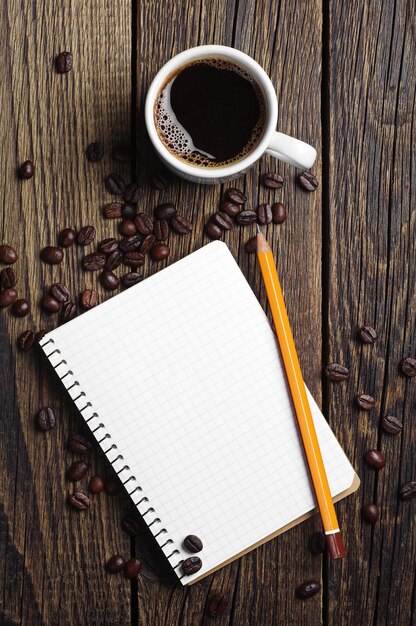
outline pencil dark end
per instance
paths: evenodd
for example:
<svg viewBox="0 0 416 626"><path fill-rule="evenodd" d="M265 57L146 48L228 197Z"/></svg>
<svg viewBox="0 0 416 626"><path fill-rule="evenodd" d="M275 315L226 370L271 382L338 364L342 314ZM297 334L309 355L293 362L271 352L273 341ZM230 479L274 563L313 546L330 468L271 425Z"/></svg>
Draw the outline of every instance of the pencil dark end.
<svg viewBox="0 0 416 626"><path fill-rule="evenodd" d="M326 535L328 550L330 556L333 560L337 559L344 558L346 554L346 550L344 545L340 531L332 534Z"/></svg>

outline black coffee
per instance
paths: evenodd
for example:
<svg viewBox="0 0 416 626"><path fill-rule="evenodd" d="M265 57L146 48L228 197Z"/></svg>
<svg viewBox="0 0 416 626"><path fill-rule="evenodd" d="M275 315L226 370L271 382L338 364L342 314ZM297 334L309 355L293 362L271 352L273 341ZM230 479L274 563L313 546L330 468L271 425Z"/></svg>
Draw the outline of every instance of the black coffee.
<svg viewBox="0 0 416 626"><path fill-rule="evenodd" d="M156 128L162 141L171 153L191 164L204 167L219 167L228 165L241 159L253 150L261 138L264 126L265 108L264 98L260 88L249 74L238 66L223 60L214 58L194 62L184 67L167 81L157 98L154 111Z"/></svg>

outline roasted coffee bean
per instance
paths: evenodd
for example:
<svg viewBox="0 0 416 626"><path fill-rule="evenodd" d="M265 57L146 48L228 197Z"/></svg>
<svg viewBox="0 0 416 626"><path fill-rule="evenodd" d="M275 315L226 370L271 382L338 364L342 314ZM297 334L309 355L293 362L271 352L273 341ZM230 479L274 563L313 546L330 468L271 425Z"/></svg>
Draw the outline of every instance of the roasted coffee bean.
<svg viewBox="0 0 416 626"><path fill-rule="evenodd" d="M138 516L127 515L122 519L121 526L123 530L127 533L132 536L136 536L140 534L142 527L140 523Z"/></svg>
<svg viewBox="0 0 416 626"><path fill-rule="evenodd" d="M96 271L104 268L106 261L106 257L104 253L98 252L94 252L85 256L82 261L82 266L84 270L89 271Z"/></svg>
<svg viewBox="0 0 416 626"><path fill-rule="evenodd" d="M38 412L36 416L36 422L37 426L40 430L44 432L49 431L55 428L56 424L56 420L55 415L53 411L50 407L42 407Z"/></svg>
<svg viewBox="0 0 416 626"><path fill-rule="evenodd" d="M273 204L271 208L272 210L273 223L278 224L283 224L286 219L286 209L285 207L282 203L278 202Z"/></svg>
<svg viewBox="0 0 416 626"><path fill-rule="evenodd" d="M123 263L129 266L138 267L142 267L140 266L144 265L145 260L145 256L137 250L132 250L134 251L128 251L124 253L123 258Z"/></svg>
<svg viewBox="0 0 416 626"><path fill-rule="evenodd" d="M210 239L215 240L219 239L222 237L223 231L218 225L211 221L208 221L205 226L205 232L208 236Z"/></svg>
<svg viewBox="0 0 416 626"><path fill-rule="evenodd" d="M74 493L68 495L67 501L70 506L75 509L79 510L83 510L87 509L90 505L90 501L88 495L81 491L76 490Z"/></svg>
<svg viewBox="0 0 416 626"><path fill-rule="evenodd" d="M150 255L153 261L157 262L161 261L165 259L169 256L170 252L170 248L166 244L160 243L155 243L151 249L150 254Z"/></svg>
<svg viewBox="0 0 416 626"><path fill-rule="evenodd" d="M220 208L221 212L226 213L229 217L233 218L237 216L240 212L241 208L241 206L235 203L230 200L224 199L220 204Z"/></svg>
<svg viewBox="0 0 416 626"><path fill-rule="evenodd" d="M231 219L225 212L219 211L213 215L211 219L213 223L217 225L221 230L231 230L233 227L233 223Z"/></svg>
<svg viewBox="0 0 416 626"><path fill-rule="evenodd" d="M17 343L19 348L23 351L28 351L32 348L35 343L35 335L32 331L28 330L25 330L18 338Z"/></svg>
<svg viewBox="0 0 416 626"><path fill-rule="evenodd" d="M83 308L87 310L94 308L97 304L97 300L98 300L96 291L92 289L86 289L81 293L80 298L80 303Z"/></svg>
<svg viewBox="0 0 416 626"><path fill-rule="evenodd" d="M73 452L81 454L89 454L93 450L93 446L89 439L88 439L83 435L79 433L73 433L70 437L68 443L68 448Z"/></svg>
<svg viewBox="0 0 416 626"><path fill-rule="evenodd" d="M236 218L236 222L240 225L244 226L245 225L250 225L256 223L257 219L257 215L255 211L251 210L244 210L239 213Z"/></svg>
<svg viewBox="0 0 416 626"><path fill-rule="evenodd" d="M200 552L203 548L203 543L200 538L195 535L187 535L183 541L183 547L188 551L192 553L196 553Z"/></svg>
<svg viewBox="0 0 416 626"><path fill-rule="evenodd" d="M318 593L320 589L320 583L314 580L306 581L297 587L296 592L296 596L300 599L307 599L312 597Z"/></svg>
<svg viewBox="0 0 416 626"><path fill-rule="evenodd" d="M170 202L166 203L158 204L154 210L154 214L156 219L163 219L168 221L178 213L174 204Z"/></svg>
<svg viewBox="0 0 416 626"><path fill-rule="evenodd" d="M191 221L184 217L179 215L174 215L170 222L171 228L177 233L185 235L191 233L193 228L193 225Z"/></svg>
<svg viewBox="0 0 416 626"><path fill-rule="evenodd" d="M224 614L228 606L228 601L226 597L220 593L216 593L212 598L209 603L208 607L207 612L210 617L215 617L220 616Z"/></svg>
<svg viewBox="0 0 416 626"><path fill-rule="evenodd" d="M97 475L93 475L95 476L92 476L89 482L89 491L94 494L96 494L100 493L104 490L105 484L103 478Z"/></svg>
<svg viewBox="0 0 416 626"><path fill-rule="evenodd" d="M96 230L92 225L88 225L81 228L78 233L77 238L77 243L83 246L90 245L94 241L96 234Z"/></svg>
<svg viewBox="0 0 416 626"><path fill-rule="evenodd" d="M416 481L411 481L401 486L399 492L401 499L405 500L409 500L415 497L416 497Z"/></svg>
<svg viewBox="0 0 416 626"><path fill-rule="evenodd" d="M64 254L62 248L55 246L46 246L41 250L40 255L41 260L46 263L52 265L61 263L63 259Z"/></svg>
<svg viewBox="0 0 416 626"><path fill-rule="evenodd" d="M137 229L135 223L132 219L127 219L125 218L119 223L118 230L121 235L125 237L129 237L134 235L137 233Z"/></svg>
<svg viewBox="0 0 416 626"><path fill-rule="evenodd" d="M77 312L75 303L71 301L68 301L62 305L61 314L61 323L64 323L69 321L73 319L77 316Z"/></svg>
<svg viewBox="0 0 416 626"><path fill-rule="evenodd" d="M376 523L379 518L379 509L377 505L368 503L363 505L361 511L362 519L368 523L372 524Z"/></svg>
<svg viewBox="0 0 416 626"><path fill-rule="evenodd" d="M97 162L101 161L104 155L104 150L102 144L98 142L93 142L88 145L86 151L86 156L89 162Z"/></svg>
<svg viewBox="0 0 416 626"><path fill-rule="evenodd" d="M133 147L128 145L115 145L112 150L112 157L116 162L125 163L129 162L133 162L135 158L135 151Z"/></svg>
<svg viewBox="0 0 416 626"><path fill-rule="evenodd" d="M316 190L318 186L318 181L316 177L312 173L307 171L303 171L298 174L297 179L299 183L306 191L311 192Z"/></svg>
<svg viewBox="0 0 416 626"><path fill-rule="evenodd" d="M189 557L182 562L181 567L182 570L185 575L191 575L195 573L200 570L202 566L202 562L200 558L198 557Z"/></svg>
<svg viewBox="0 0 416 626"><path fill-rule="evenodd" d="M149 252L156 240L156 237L153 235L146 235L142 240L139 247L139 252L140 252L144 255L148 254Z"/></svg>
<svg viewBox="0 0 416 626"><path fill-rule="evenodd" d="M273 218L271 206L268 204L260 204L257 208L256 210L257 214L257 220L259 224L263 225L267 225L271 223Z"/></svg>
<svg viewBox="0 0 416 626"><path fill-rule="evenodd" d="M46 333L46 330L42 329L40 329L40 330L36 332L34 337L35 339L35 344L37 344L42 340Z"/></svg>
<svg viewBox="0 0 416 626"><path fill-rule="evenodd" d="M121 175L112 173L108 175L105 179L105 186L108 192L115 195L122 195L124 192L126 187L126 183L124 179Z"/></svg>
<svg viewBox="0 0 416 626"><path fill-rule="evenodd" d="M325 369L325 374L328 379L333 382L338 382L347 380L349 377L349 370L345 367L339 364L335 363L329 363Z"/></svg>
<svg viewBox="0 0 416 626"><path fill-rule="evenodd" d="M123 206L121 203L117 202L113 202L108 204L103 207L103 214L106 218L111 219L117 219L123 216L122 215Z"/></svg>
<svg viewBox="0 0 416 626"><path fill-rule="evenodd" d="M279 173L268 172L263 174L262 181L264 186L271 189L278 189L283 187L284 181L283 177Z"/></svg>
<svg viewBox="0 0 416 626"><path fill-rule="evenodd" d="M100 281L103 287L107 290L112 291L118 288L120 283L119 278L112 272L107 270L100 273Z"/></svg>
<svg viewBox="0 0 416 626"><path fill-rule="evenodd" d="M29 314L30 310L31 310L30 303L25 299L17 299L13 304L11 309L14 316L21 318L24 317Z"/></svg>
<svg viewBox="0 0 416 626"><path fill-rule="evenodd" d="M122 487L120 481L117 479L107 479L105 482L105 492L109 495L116 495L121 492Z"/></svg>
<svg viewBox="0 0 416 626"><path fill-rule="evenodd" d="M76 237L76 231L71 228L65 228L60 232L59 237L59 245L64 248L66 248L72 246L75 241Z"/></svg>
<svg viewBox="0 0 416 626"><path fill-rule="evenodd" d="M12 288L16 285L17 279L15 271L12 268L8 267L1 270L0 275L0 289L8 289Z"/></svg>
<svg viewBox="0 0 416 626"><path fill-rule="evenodd" d="M119 249L123 252L129 252L138 249L142 240L142 236L139 234L137 234L132 236L124 238L120 241L119 245Z"/></svg>
<svg viewBox="0 0 416 626"><path fill-rule="evenodd" d="M17 261L18 257L16 250L12 247L8 245L4 244L0 246L0 262L8 265L13 264Z"/></svg>
<svg viewBox="0 0 416 626"><path fill-rule="evenodd" d="M168 173L162 172L158 172L151 176L151 182L153 186L153 187L159 191L163 191L168 189L170 184L170 177Z"/></svg>
<svg viewBox="0 0 416 626"><path fill-rule="evenodd" d="M155 221L154 226L154 231L155 238L159 241L166 241L168 238L169 232L169 228L168 223L165 219L161 218Z"/></svg>
<svg viewBox="0 0 416 626"><path fill-rule="evenodd" d="M408 377L412 378L416 376L416 359L411 357L408 357L401 360L400 364L400 368L403 374Z"/></svg>
<svg viewBox="0 0 416 626"><path fill-rule="evenodd" d="M114 555L108 560L106 564L106 568L107 572L113 574L121 572L123 570L125 563L125 559L120 555Z"/></svg>
<svg viewBox="0 0 416 626"><path fill-rule="evenodd" d="M110 254L114 252L114 251L118 249L119 243L116 238L108 238L103 240L99 243L97 247L99 251L105 254Z"/></svg>
<svg viewBox="0 0 416 626"><path fill-rule="evenodd" d="M110 271L111 271L119 267L123 260L123 255L121 251L120 250L116 250L108 256L105 264L105 268Z"/></svg>
<svg viewBox="0 0 416 626"><path fill-rule="evenodd" d="M226 190L224 195L226 200L228 200L235 204L239 205L243 205L247 201L247 197L244 194L244 193L239 190L235 188L230 188Z"/></svg>
<svg viewBox="0 0 416 626"><path fill-rule="evenodd" d="M128 288L142 281L144 276L136 272L128 272L122 276L121 281L124 287Z"/></svg>
<svg viewBox="0 0 416 626"><path fill-rule="evenodd" d="M16 289L12 288L8 288L10 289L4 289L6 290L0 292L0 308L5 308L11 305L16 301L17 297L17 293Z"/></svg>
<svg viewBox="0 0 416 626"><path fill-rule="evenodd" d="M358 330L358 334L357 332L359 338L362 342L367 344L371 344L375 342L377 338L377 334L376 332L372 327L368 326L363 326Z"/></svg>
<svg viewBox="0 0 416 626"><path fill-rule="evenodd" d="M81 460L77 460L72 463L68 469L66 474L68 479L72 482L77 482L85 476L88 471L88 463Z"/></svg>
<svg viewBox="0 0 416 626"><path fill-rule="evenodd" d="M310 536L309 543L309 547L310 551L314 554L323 554L326 550L327 545L326 540L325 533L317 531Z"/></svg>
<svg viewBox="0 0 416 626"><path fill-rule="evenodd" d="M68 51L63 52L59 53L55 60L55 64L56 70L59 74L67 73L72 70L73 64L73 57L72 53Z"/></svg>
<svg viewBox="0 0 416 626"><path fill-rule="evenodd" d="M143 191L141 187L136 183L132 182L126 186L126 188L124 191L123 198L126 203L132 204L136 204L143 195Z"/></svg>
<svg viewBox="0 0 416 626"><path fill-rule="evenodd" d="M70 295L69 291L66 286L61 283L55 283L50 289L49 291L50 295L60 302L62 303L67 301L69 299Z"/></svg>
<svg viewBox="0 0 416 626"><path fill-rule="evenodd" d="M19 177L24 180L26 180L31 179L34 175L34 165L32 161L28 160L24 161L19 167L18 174L19 172Z"/></svg>
<svg viewBox="0 0 416 626"><path fill-rule="evenodd" d="M401 420L395 416L387 415L382 418L382 426L384 431L389 434L394 435L398 435L403 429L403 424Z"/></svg>
<svg viewBox="0 0 416 626"><path fill-rule="evenodd" d="M41 306L44 311L51 314L56 313L60 310L61 306L61 303L55 298L49 294L45 294L41 300Z"/></svg>
<svg viewBox="0 0 416 626"><path fill-rule="evenodd" d="M138 233L140 233L143 235L148 235L153 233L153 221L151 217L143 213L139 213L134 220L135 225Z"/></svg>
<svg viewBox="0 0 416 626"><path fill-rule="evenodd" d="M142 563L140 559L133 557L127 561L124 567L124 574L126 578L131 578L129 579L137 578L142 566Z"/></svg>
<svg viewBox="0 0 416 626"><path fill-rule="evenodd" d="M252 254L257 252L257 236L253 236L245 242L244 246L245 250L248 254Z"/></svg>
<svg viewBox="0 0 416 626"><path fill-rule="evenodd" d="M124 219L128 219L133 220L137 215L137 208L131 204L124 203L122 210L122 216Z"/></svg>
<svg viewBox="0 0 416 626"><path fill-rule="evenodd" d="M375 449L371 449L366 452L364 457L367 464L371 467L377 470L384 468L385 464L385 459L382 453Z"/></svg>
<svg viewBox="0 0 416 626"><path fill-rule="evenodd" d="M358 407L366 411L370 411L375 405L375 400L372 396L365 394L361 394L356 396L355 400Z"/></svg>

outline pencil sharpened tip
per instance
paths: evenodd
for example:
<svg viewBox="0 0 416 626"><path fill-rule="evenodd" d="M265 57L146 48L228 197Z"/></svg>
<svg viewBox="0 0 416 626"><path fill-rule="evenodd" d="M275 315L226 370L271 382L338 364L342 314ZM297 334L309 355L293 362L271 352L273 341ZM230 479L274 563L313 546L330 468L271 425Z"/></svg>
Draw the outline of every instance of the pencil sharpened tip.
<svg viewBox="0 0 416 626"><path fill-rule="evenodd" d="M260 228L258 224L256 224L257 229L257 233L261 233L261 232Z"/></svg>

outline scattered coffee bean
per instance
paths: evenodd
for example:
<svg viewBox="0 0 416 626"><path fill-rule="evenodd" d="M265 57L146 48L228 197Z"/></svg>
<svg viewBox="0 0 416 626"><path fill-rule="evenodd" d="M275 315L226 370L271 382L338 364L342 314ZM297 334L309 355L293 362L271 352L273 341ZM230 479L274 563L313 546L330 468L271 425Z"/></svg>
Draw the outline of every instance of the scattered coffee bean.
<svg viewBox="0 0 416 626"><path fill-rule="evenodd" d="M399 492L401 499L405 500L409 500L416 497L416 481L411 481L401 486Z"/></svg>
<svg viewBox="0 0 416 626"><path fill-rule="evenodd" d="M375 405L375 400L372 396L365 394L361 394L356 396L355 400L358 407L366 411L370 411Z"/></svg>
<svg viewBox="0 0 416 626"><path fill-rule="evenodd" d="M124 192L126 187L126 183L123 177L118 174L112 173L105 178L105 185L108 192L114 195L122 195Z"/></svg>
<svg viewBox="0 0 416 626"><path fill-rule="evenodd" d="M307 599L312 597L318 593L320 589L320 584L318 581L310 580L306 581L297 587L296 592L296 596L300 599Z"/></svg>
<svg viewBox="0 0 416 626"><path fill-rule="evenodd" d="M13 304L11 309L14 316L21 318L24 317L29 314L29 313L31 309L30 304L27 300L23 299L17 299Z"/></svg>
<svg viewBox="0 0 416 626"><path fill-rule="evenodd" d="M185 575L191 575L195 573L200 570L202 566L202 562L200 558L198 557L189 557L182 562L181 567L182 570Z"/></svg>
<svg viewBox="0 0 416 626"><path fill-rule="evenodd" d="M309 540L309 547L310 551L314 554L323 554L326 550L327 546L325 534L322 532L317 531L312 534Z"/></svg>
<svg viewBox="0 0 416 626"><path fill-rule="evenodd" d="M137 229L134 221L131 219L124 218L119 224L118 229L119 233L123 236L125 237L129 237L134 235L137 233Z"/></svg>
<svg viewBox="0 0 416 626"><path fill-rule="evenodd" d="M203 544L200 538L195 535L187 535L183 541L183 547L188 551L192 553L196 553L200 552L203 548Z"/></svg>
<svg viewBox="0 0 416 626"><path fill-rule="evenodd" d="M349 370L345 367L339 364L335 363L329 363L325 369L325 374L328 379L332 382L338 382L347 380L349 377Z"/></svg>
<svg viewBox="0 0 416 626"><path fill-rule="evenodd" d="M403 374L408 377L412 378L416 376L416 359L411 357L409 357L402 359L400 363L400 367Z"/></svg>
<svg viewBox="0 0 416 626"><path fill-rule="evenodd" d="M371 467L377 470L384 468L385 464L385 459L383 454L379 451L375 449L371 449L366 452L364 457L367 464Z"/></svg>
<svg viewBox="0 0 416 626"><path fill-rule="evenodd" d="M112 150L112 157L116 162L125 163L129 162L133 162L135 158L135 151L133 147L128 145L115 145Z"/></svg>
<svg viewBox="0 0 416 626"><path fill-rule="evenodd" d="M34 336L34 343L37 344L42 340L46 333L47 332L43 329L41 329L35 333Z"/></svg>
<svg viewBox="0 0 416 626"><path fill-rule="evenodd" d="M50 314L56 313L60 310L61 306L61 303L55 298L49 294L45 294L41 300L41 308L46 312Z"/></svg>
<svg viewBox="0 0 416 626"><path fill-rule="evenodd" d="M107 290L112 291L118 288L120 283L119 278L112 272L107 270L100 273L100 281L103 287Z"/></svg>
<svg viewBox="0 0 416 626"><path fill-rule="evenodd" d="M119 480L117 479L107 479L105 482L105 492L109 495L116 495L121 492L121 484Z"/></svg>
<svg viewBox="0 0 416 626"><path fill-rule="evenodd" d="M50 289L49 291L50 295L60 302L62 303L67 301L69 299L70 295L69 291L66 286L61 283L55 283Z"/></svg>
<svg viewBox="0 0 416 626"><path fill-rule="evenodd" d="M224 195L226 200L228 200L235 204L240 205L242 205L246 203L247 199L243 192L235 188L230 188L226 190Z"/></svg>
<svg viewBox="0 0 416 626"><path fill-rule="evenodd" d="M12 288L16 285L17 279L15 271L12 268L8 267L1 270L0 275L0 289L7 289Z"/></svg>
<svg viewBox="0 0 416 626"><path fill-rule="evenodd" d="M8 245L4 244L0 246L0 262L8 265L13 264L17 261L18 257L16 250L12 247Z"/></svg>
<svg viewBox="0 0 416 626"><path fill-rule="evenodd" d="M36 418L36 422L37 426L41 431L46 432L51 430L55 428L56 424L56 418L53 411L50 407L42 407L38 412Z"/></svg>
<svg viewBox="0 0 416 626"><path fill-rule="evenodd" d="M155 238L159 241L166 241L168 238L169 232L169 228L168 223L165 219L161 218L160 218L155 221L154 226L154 232Z"/></svg>
<svg viewBox="0 0 416 626"><path fill-rule="evenodd" d="M389 434L394 435L398 435L403 429L403 424L401 420L395 416L387 415L382 418L382 426L384 431Z"/></svg>
<svg viewBox="0 0 416 626"><path fill-rule="evenodd" d="M251 210L244 210L239 213L236 218L236 222L240 225L242 226L249 225L256 223L257 219L257 215L255 211Z"/></svg>
<svg viewBox="0 0 416 626"><path fill-rule="evenodd" d="M19 348L23 351L28 351L32 348L35 343L35 335L32 331L28 330L25 330L18 338L17 343Z"/></svg>
<svg viewBox="0 0 416 626"><path fill-rule="evenodd" d="M122 217L125 219L135 220L134 219L137 215L137 208L131 204L126 203L123 205L122 212Z"/></svg>
<svg viewBox="0 0 416 626"><path fill-rule="evenodd" d="M84 246L90 245L94 241L96 234L96 230L92 225L88 225L81 228L78 233L77 238L77 244Z"/></svg>
<svg viewBox="0 0 416 626"><path fill-rule="evenodd" d="M103 240L99 243L97 247L99 251L107 255L113 253L114 251L118 249L119 243L115 238L108 238Z"/></svg>
<svg viewBox="0 0 416 626"><path fill-rule="evenodd" d="M277 224L281 224L285 222L286 218L286 209L285 207L282 203L278 202L272 205L272 209L273 223Z"/></svg>
<svg viewBox="0 0 416 626"><path fill-rule="evenodd" d="M11 305L16 301L17 297L17 293L16 289L12 288L8 288L10 289L4 289L6 290L0 292L0 308L5 308Z"/></svg>
<svg viewBox="0 0 416 626"><path fill-rule="evenodd" d="M205 226L205 232L211 240L216 240L221 238L223 233L222 229L213 222L212 221L208 221Z"/></svg>
<svg viewBox="0 0 416 626"><path fill-rule="evenodd" d="M215 617L220 616L224 614L226 610L228 605L228 601L226 597L221 593L216 593L212 598L209 603L208 607L207 612L210 617Z"/></svg>
<svg viewBox="0 0 416 626"><path fill-rule="evenodd" d="M65 51L60 53L59 53L55 60L55 64L56 70L59 74L67 73L72 70L73 64L73 56L71 52Z"/></svg>
<svg viewBox="0 0 416 626"><path fill-rule="evenodd" d="M372 327L368 326L362 326L358 331L358 336L363 343L371 344L375 342L377 338L377 334L376 332Z"/></svg>
<svg viewBox="0 0 416 626"><path fill-rule="evenodd" d="M87 509L90 505L90 501L88 495L81 491L76 490L74 493L68 495L67 501L70 506L75 509L79 510L83 510Z"/></svg>
<svg viewBox="0 0 416 626"><path fill-rule="evenodd" d="M91 442L86 437L79 433L73 433L70 437L68 443L68 448L73 452L80 454L89 454L93 450L93 446Z"/></svg>
<svg viewBox="0 0 416 626"><path fill-rule="evenodd" d="M142 563L140 559L136 558L130 558L126 563L124 567L124 574L126 578L137 578L142 566Z"/></svg>
<svg viewBox="0 0 416 626"><path fill-rule="evenodd" d="M128 288L142 281L144 276L136 272L128 272L122 276L121 281L124 287Z"/></svg>
<svg viewBox="0 0 416 626"><path fill-rule="evenodd" d="M41 250L40 255L41 260L46 263L51 265L58 264L62 262L64 256L62 248L55 246L46 246Z"/></svg>
<svg viewBox="0 0 416 626"><path fill-rule="evenodd" d="M82 261L82 266L84 270L89 271L96 271L104 268L106 261L106 257L104 253L98 252L94 252L85 256Z"/></svg>
<svg viewBox="0 0 416 626"><path fill-rule="evenodd" d="M257 220L259 224L263 225L267 225L271 223L273 218L271 206L268 204L260 204L257 208L256 210L257 214Z"/></svg>
<svg viewBox="0 0 416 626"><path fill-rule="evenodd" d="M245 250L248 254L252 254L257 252L257 236L253 236L245 242L244 246Z"/></svg>
<svg viewBox="0 0 416 626"><path fill-rule="evenodd" d="M77 482L85 476L88 471L88 464L84 461L78 460L73 462L70 466L67 471L67 479L72 482Z"/></svg>
<svg viewBox="0 0 416 626"><path fill-rule="evenodd" d="M163 219L168 221L178 213L174 204L170 202L166 203L158 204L154 210L154 214L157 219Z"/></svg>
<svg viewBox="0 0 416 626"><path fill-rule="evenodd" d="M140 233L143 235L148 235L153 233L153 221L151 217L143 213L139 213L134 220L135 225L138 233Z"/></svg>
<svg viewBox="0 0 416 626"><path fill-rule="evenodd" d="M132 182L126 186L124 191L123 198L126 203L132 204L136 204L143 195L143 191L140 186L136 183Z"/></svg>
<svg viewBox="0 0 416 626"><path fill-rule="evenodd" d="M122 520L121 525L123 530L127 533L132 536L138 536L141 532L141 525L138 516L126 515Z"/></svg>
<svg viewBox="0 0 416 626"><path fill-rule="evenodd" d="M137 234L132 236L124 238L119 242L119 249L123 252L129 252L138 249L142 240L142 236L139 234Z"/></svg>
<svg viewBox="0 0 416 626"><path fill-rule="evenodd" d="M61 310L61 323L64 323L69 321L73 319L77 316L77 312L75 303L71 301L67 301L69 302L64 303Z"/></svg>
<svg viewBox="0 0 416 626"><path fill-rule="evenodd" d="M24 180L26 180L31 179L34 175L34 165L32 161L28 160L24 161L19 167L18 174L19 172L19 177Z"/></svg>
<svg viewBox="0 0 416 626"><path fill-rule="evenodd" d="M158 262L165 259L169 256L170 252L170 248L166 244L160 243L155 243L150 251L150 255L153 261Z"/></svg>
<svg viewBox="0 0 416 626"><path fill-rule="evenodd" d="M86 151L86 156L89 162L97 162L101 161L104 155L104 150L102 144L98 142L93 142L88 145Z"/></svg>
<svg viewBox="0 0 416 626"><path fill-rule="evenodd" d="M100 493L104 490L105 484L103 478L97 475L93 475L95 476L92 476L89 482L89 491L94 494L96 494Z"/></svg>
<svg viewBox="0 0 416 626"><path fill-rule="evenodd" d="M379 509L377 505L368 503L362 506L361 513L363 520L370 524L375 524L379 518Z"/></svg>
<svg viewBox="0 0 416 626"><path fill-rule="evenodd" d="M75 241L76 237L76 231L71 228L65 228L60 232L59 239L59 245L64 248L66 248L72 246Z"/></svg>
<svg viewBox="0 0 416 626"><path fill-rule="evenodd" d="M159 172L154 174L151 178L151 180L153 187L159 191L164 191L168 189L170 184L170 178L168 174L164 172Z"/></svg>
<svg viewBox="0 0 416 626"><path fill-rule="evenodd" d="M226 213L229 217L233 218L237 216L240 212L241 208L240 205L235 203L230 200L224 199L220 204L220 208L221 212Z"/></svg>
<svg viewBox="0 0 416 626"><path fill-rule="evenodd" d="M108 256L105 264L105 268L110 271L112 271L118 267L119 267L123 260L123 255L121 251L120 250L116 250Z"/></svg>
<svg viewBox="0 0 416 626"><path fill-rule="evenodd" d="M123 570L125 563L125 559L120 555L114 555L107 561L106 568L107 572L113 574L121 572Z"/></svg>
<svg viewBox="0 0 416 626"><path fill-rule="evenodd" d="M192 232L193 226L192 222L186 218L180 215L176 215L172 217L170 224L173 230L177 233L184 235L188 234Z"/></svg>
<svg viewBox="0 0 416 626"><path fill-rule="evenodd" d="M284 181L283 177L280 174L271 172L266 172L268 173L263 174L262 180L265 187L272 189L278 189L283 187Z"/></svg>
<svg viewBox="0 0 416 626"><path fill-rule="evenodd" d="M233 224L232 219L224 212L220 211L216 213L211 217L212 222L218 226L221 230L232 230L233 226Z"/></svg>
<svg viewBox="0 0 416 626"><path fill-rule="evenodd" d="M156 240L156 238L154 235L150 234L150 235L145 236L142 240L139 247L139 252L140 252L144 255L148 254L149 252Z"/></svg>
<svg viewBox="0 0 416 626"><path fill-rule="evenodd" d="M144 264L145 260L145 256L137 250L129 251L124 253L123 258L123 263L129 266L136 267L140 267Z"/></svg>
<svg viewBox="0 0 416 626"><path fill-rule="evenodd" d="M108 204L103 207L103 214L106 218L111 219L117 219L121 217L122 217L122 215L123 207L121 203L117 202L113 202Z"/></svg>
<svg viewBox="0 0 416 626"><path fill-rule="evenodd" d="M312 173L307 171L303 171L298 174L297 179L299 183L306 191L311 192L316 190L318 186L318 181L316 177Z"/></svg>

